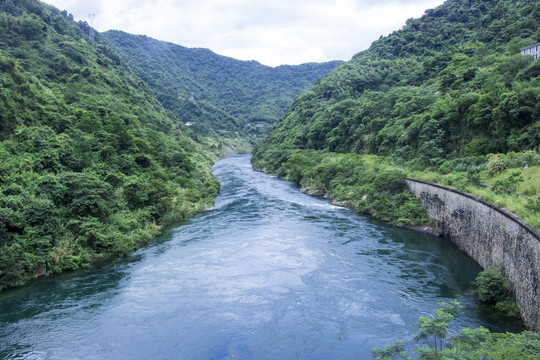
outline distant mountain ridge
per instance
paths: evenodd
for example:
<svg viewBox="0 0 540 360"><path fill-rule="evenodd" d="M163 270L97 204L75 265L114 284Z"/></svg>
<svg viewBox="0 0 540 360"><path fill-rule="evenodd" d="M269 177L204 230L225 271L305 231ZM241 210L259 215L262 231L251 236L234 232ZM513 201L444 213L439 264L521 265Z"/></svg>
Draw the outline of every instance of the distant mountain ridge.
<svg viewBox="0 0 540 360"><path fill-rule="evenodd" d="M102 38L121 55L137 75L151 87L160 102L185 122L196 122L198 118L205 122L204 126L193 126L200 133L207 133L220 129L241 132L247 135L264 135L268 126L276 123L285 113L286 107L299 92L307 89L341 63L341 60L324 63L311 63L293 66L285 65L274 67L265 66L255 61L243 61L216 54L210 50L199 48L188 48L168 42L161 41L142 35L133 35L120 31L108 31L101 34ZM222 110L216 119L215 109Z"/></svg>

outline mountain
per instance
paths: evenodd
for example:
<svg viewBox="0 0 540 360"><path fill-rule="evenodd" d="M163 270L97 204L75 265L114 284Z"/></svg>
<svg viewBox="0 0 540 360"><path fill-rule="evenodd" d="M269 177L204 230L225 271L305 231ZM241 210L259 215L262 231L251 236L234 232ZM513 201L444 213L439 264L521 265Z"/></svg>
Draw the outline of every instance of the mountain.
<svg viewBox="0 0 540 360"><path fill-rule="evenodd" d="M341 65L309 90L299 95L289 107L285 116L253 159L274 172L282 162L275 160L279 148L283 154L292 149L313 149L344 153L375 154L403 160L421 168L428 166L436 167L446 160L453 158L538 149L540 142L540 63L520 54L520 48L537 43L540 39L540 2L526 0L448 0L443 5L427 11L420 19L409 19L404 27L374 42L370 48L355 55L352 60Z"/></svg>
<svg viewBox="0 0 540 360"><path fill-rule="evenodd" d="M342 62L312 63L293 66L286 65L275 67L266 66L254 61L242 61L216 54L207 49L197 48L189 48L139 35L132 35L119 31L108 31L101 34L104 40L120 54L138 76L148 84L164 107L178 116L182 121L194 123L192 128L199 134L210 134L219 130L261 136L268 133L269 128L284 115L286 107L300 91L307 89Z"/></svg>
<svg viewBox="0 0 540 360"><path fill-rule="evenodd" d="M341 65L312 87L295 98L284 117L253 155L252 162L256 168L294 181L307 193L325 194L341 204L395 224L414 226L430 221L418 201L408 193L404 177L409 176L460 188L516 213L533 227L539 227L540 195L539 180L540 156L540 61L521 54L520 48L539 43L540 2L525 0L448 0L443 5L427 11L420 19L409 19L403 28L377 40L367 49L355 55L352 60Z"/></svg>
<svg viewBox="0 0 540 360"><path fill-rule="evenodd" d="M216 157L205 147L195 141L197 136L155 99L150 88L136 76L117 52L105 43L89 39L90 29L86 23L76 23L68 13L34 0L4 0L0 5L0 289L22 284L35 276L85 266L99 259L128 252L147 242L164 225L179 221L211 205L219 189L219 184L211 175L210 168Z"/></svg>

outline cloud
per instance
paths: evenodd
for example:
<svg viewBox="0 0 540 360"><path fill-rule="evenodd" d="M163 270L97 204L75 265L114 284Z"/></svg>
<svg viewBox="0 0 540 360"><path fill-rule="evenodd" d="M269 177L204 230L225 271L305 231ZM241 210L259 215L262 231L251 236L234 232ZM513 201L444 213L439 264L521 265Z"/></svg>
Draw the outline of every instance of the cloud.
<svg viewBox="0 0 540 360"><path fill-rule="evenodd" d="M356 53L367 48L372 41L401 27L408 18L421 16L425 10L441 4L443 0L293 0L277 0L261 2L250 0L114 0L45 0L50 3L73 14L77 20L89 21L88 14L95 13L94 26L98 31L117 29L136 34L142 34L158 39L190 47L205 47L221 54L244 60L256 60L267 65L294 64L325 61L337 59L348 60Z"/></svg>

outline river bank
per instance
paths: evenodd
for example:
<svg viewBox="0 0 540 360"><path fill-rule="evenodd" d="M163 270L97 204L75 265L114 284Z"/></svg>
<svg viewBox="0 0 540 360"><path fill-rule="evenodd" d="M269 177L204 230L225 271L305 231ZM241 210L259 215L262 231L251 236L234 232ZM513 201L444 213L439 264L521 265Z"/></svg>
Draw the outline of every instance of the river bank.
<svg viewBox="0 0 540 360"><path fill-rule="evenodd" d="M313 189L301 188L300 191L305 194L311 196L319 197L330 201L334 205L347 208L354 210L351 205L348 201L340 201L334 199L331 193L327 192L323 189ZM435 236L442 236L442 231L430 221L430 224L411 226L400 223L395 224L396 227L408 230L410 230ZM381 220L386 222L390 222L390 218L382 218Z"/></svg>
<svg viewBox="0 0 540 360"><path fill-rule="evenodd" d="M247 155L230 157L216 163L213 172L222 185L214 206L178 227L167 230L149 246L142 248L115 264L41 279L25 287L0 294L0 358L77 358L81 359L104 358L126 359L169 358L238 358L242 359L331 358L350 359L369 358L371 348L407 337L416 330L418 315L431 313L439 301L450 301L456 298L465 305L465 313L457 326L485 326L498 331L519 331L519 325L493 317L491 313L478 306L470 283L481 268L455 246L441 238L401 230L301 193L291 183L252 170Z"/></svg>

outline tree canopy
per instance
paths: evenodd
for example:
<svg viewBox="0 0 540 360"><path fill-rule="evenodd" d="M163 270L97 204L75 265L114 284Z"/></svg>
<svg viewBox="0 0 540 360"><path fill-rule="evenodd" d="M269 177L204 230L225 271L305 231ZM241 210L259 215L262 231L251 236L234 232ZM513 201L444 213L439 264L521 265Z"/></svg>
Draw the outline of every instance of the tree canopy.
<svg viewBox="0 0 540 360"><path fill-rule="evenodd" d="M99 40L94 43L88 38L89 29L86 23L76 23L68 13L34 0L15 1L7 0L0 5L0 289L22 284L34 275L77 268L103 257L122 254L144 244L164 225L178 221L212 204L219 188L217 181L211 176L210 167L216 156L196 141L197 137L155 99L149 87L135 75L114 49Z"/></svg>
<svg viewBox="0 0 540 360"><path fill-rule="evenodd" d="M116 49L132 68L134 72L148 84L164 107L172 112L185 122L192 122L194 130L200 134L210 134L228 136L235 132L247 136L261 137L267 134L273 125L284 115L286 107L299 92L312 86L315 81L323 77L342 62L336 61L324 63L311 63L294 66L285 65L276 67L265 66L255 61L242 61L216 54L207 49L197 48L188 48L171 43L160 41L144 36L131 35L120 31L108 31L102 34L103 39L112 47Z"/></svg>
<svg viewBox="0 0 540 360"><path fill-rule="evenodd" d="M449 0L442 5L427 11L420 19L409 19L404 27L374 42L370 48L355 55L352 60L341 65L309 90L297 97L289 107L284 118L267 140L259 156L277 148L329 150L333 152L388 155L408 161L413 160L422 166L438 166L446 159L461 157L537 149L540 143L540 63L520 54L520 48L538 42L539 35L540 4L536 2L501 0L484 1L466 0Z"/></svg>

